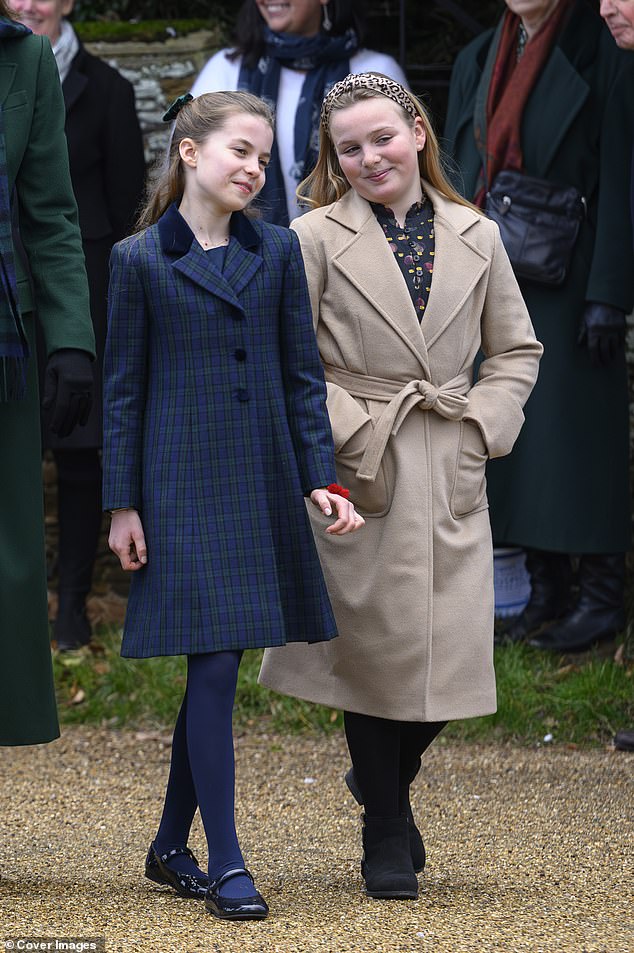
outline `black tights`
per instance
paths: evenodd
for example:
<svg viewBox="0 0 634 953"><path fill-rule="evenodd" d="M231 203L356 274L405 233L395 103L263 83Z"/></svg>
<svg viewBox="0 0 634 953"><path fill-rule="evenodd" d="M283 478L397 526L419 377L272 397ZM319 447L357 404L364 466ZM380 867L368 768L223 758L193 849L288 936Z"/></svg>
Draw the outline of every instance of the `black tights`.
<svg viewBox="0 0 634 953"><path fill-rule="evenodd" d="M362 793L366 815L373 817L394 817L407 811L409 800L409 786L420 768L421 756L445 726L447 722L410 722L390 720L346 711L344 715L345 733L357 783Z"/></svg>

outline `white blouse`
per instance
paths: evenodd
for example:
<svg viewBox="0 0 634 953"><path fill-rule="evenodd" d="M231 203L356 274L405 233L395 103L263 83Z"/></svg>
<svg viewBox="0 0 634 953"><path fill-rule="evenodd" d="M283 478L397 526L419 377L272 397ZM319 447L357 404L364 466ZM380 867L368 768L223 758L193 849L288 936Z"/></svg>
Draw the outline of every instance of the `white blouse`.
<svg viewBox="0 0 634 953"><path fill-rule="evenodd" d="M194 97L207 92L237 89L242 57L230 61L227 57L228 49L222 49L209 59L194 82L191 91ZM291 172L294 162L294 122L276 123L276 138L285 188L290 222L300 214L295 195L297 182ZM355 73L373 71L383 73L407 87L405 74L397 62L390 56L372 50L362 49L350 58L350 72ZM296 112L305 76L304 72L281 67L276 116L295 117Z"/></svg>

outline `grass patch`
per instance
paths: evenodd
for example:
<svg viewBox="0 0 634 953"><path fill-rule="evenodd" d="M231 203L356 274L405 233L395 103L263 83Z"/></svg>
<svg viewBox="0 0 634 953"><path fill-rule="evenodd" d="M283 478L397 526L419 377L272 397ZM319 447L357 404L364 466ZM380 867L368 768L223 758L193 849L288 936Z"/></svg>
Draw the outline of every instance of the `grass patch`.
<svg viewBox="0 0 634 953"><path fill-rule="evenodd" d="M54 653L53 664L61 724L98 724L115 727L170 729L175 721L186 684L186 663L183 657L163 657L138 660L121 658L119 653L121 637L119 632L102 626L95 636L91 648L65 653ZM239 674L234 719L237 729L264 725L272 730L283 732L326 731L342 725L341 715L329 709L271 692L257 684L262 651L244 652Z"/></svg>
<svg viewBox="0 0 634 953"><path fill-rule="evenodd" d="M589 654L572 661L519 644L496 649L499 709L495 715L450 723L444 735L449 740L538 744L550 733L554 744L598 745L608 742L617 729L634 726L633 663L617 664L612 659ZM54 669L62 724L86 723L120 727L172 729L185 687L185 659L177 656L142 660L122 659L119 654L120 633L104 628L97 634L93 649L54 655ZM250 651L245 653L240 670L235 709L235 727L291 733L340 730L342 723L340 712L270 692L256 683L262 652Z"/></svg>
<svg viewBox="0 0 634 953"><path fill-rule="evenodd" d="M498 710L494 715L450 723L445 736L472 741L511 741L526 744L538 744L551 734L553 743L588 745L608 743L618 728L634 726L634 692L632 664L616 664L613 659L587 653L576 660L540 651L520 644L496 648L495 656L498 696Z"/></svg>

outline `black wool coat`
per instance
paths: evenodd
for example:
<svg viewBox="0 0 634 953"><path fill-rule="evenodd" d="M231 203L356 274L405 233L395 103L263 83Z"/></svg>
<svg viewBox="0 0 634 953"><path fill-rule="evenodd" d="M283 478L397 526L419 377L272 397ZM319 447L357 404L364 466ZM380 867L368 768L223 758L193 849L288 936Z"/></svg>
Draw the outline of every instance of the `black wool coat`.
<svg viewBox="0 0 634 953"><path fill-rule="evenodd" d="M146 172L142 135L136 111L133 86L118 71L80 46L62 86L66 112L65 131L67 140L72 184L79 211L79 221L89 283L91 312L96 341L97 359L94 365L95 391L92 413L86 427L77 427L69 437L62 440L51 433L44 420L44 445L53 448L100 447L102 442L102 369L106 335L109 256L112 245L130 233L143 194Z"/></svg>

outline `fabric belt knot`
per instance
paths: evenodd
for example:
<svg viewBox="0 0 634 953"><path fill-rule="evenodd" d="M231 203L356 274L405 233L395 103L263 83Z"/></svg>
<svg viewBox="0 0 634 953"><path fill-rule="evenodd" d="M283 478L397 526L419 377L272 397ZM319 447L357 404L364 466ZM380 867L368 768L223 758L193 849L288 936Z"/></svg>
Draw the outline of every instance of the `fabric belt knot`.
<svg viewBox="0 0 634 953"><path fill-rule="evenodd" d="M358 480L375 481L390 436L396 435L407 415L416 407L424 411L432 410L445 419L459 421L463 419L469 407L467 394L471 387L471 380L469 374L463 373L437 387L425 379L403 382L372 377L343 369L324 363L324 369L326 380L343 388L353 396L385 402L386 406L376 423L356 474Z"/></svg>
<svg viewBox="0 0 634 953"><path fill-rule="evenodd" d="M439 390L424 380L417 381L419 393L422 395L422 401L418 404L424 409L433 409L436 402L439 396Z"/></svg>

